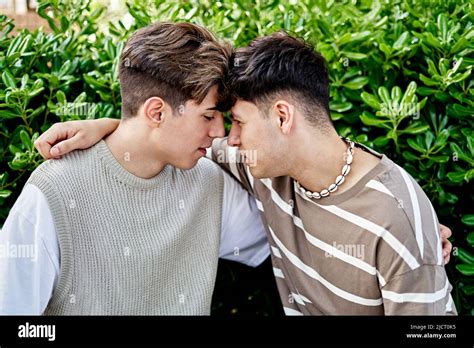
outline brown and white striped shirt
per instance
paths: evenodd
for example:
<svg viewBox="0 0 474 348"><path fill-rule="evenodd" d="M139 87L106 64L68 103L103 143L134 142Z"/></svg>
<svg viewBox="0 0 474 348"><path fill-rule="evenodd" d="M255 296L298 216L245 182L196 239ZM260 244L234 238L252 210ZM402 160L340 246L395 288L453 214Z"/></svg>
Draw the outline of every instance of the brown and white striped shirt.
<svg viewBox="0 0 474 348"><path fill-rule="evenodd" d="M319 200L311 199L300 193L291 177L286 176L267 179L253 179L248 167L241 162L235 148L228 147L226 138L214 140L212 151L213 159L240 181L245 188L255 197L267 230L271 250L273 269L286 315L434 315L457 314L450 294L452 287L448 280L444 267L438 221L431 203L416 181L403 169L385 156L358 144L357 146L376 155L382 160L355 185L345 192Z"/></svg>

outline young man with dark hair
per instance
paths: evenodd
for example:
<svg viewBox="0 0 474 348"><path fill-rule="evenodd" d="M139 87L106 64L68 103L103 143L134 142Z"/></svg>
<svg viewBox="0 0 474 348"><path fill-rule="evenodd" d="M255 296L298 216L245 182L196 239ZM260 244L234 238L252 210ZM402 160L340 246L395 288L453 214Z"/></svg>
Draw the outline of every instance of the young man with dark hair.
<svg viewBox="0 0 474 348"><path fill-rule="evenodd" d="M230 77L230 88L236 101L232 108L233 124L228 139L229 146L237 146L244 152L252 151L256 153L255 160L247 159L247 166L238 165L233 173L257 199L257 204L265 217L272 253L272 260L279 290L287 314L414 315L434 315L457 314L450 293L452 287L445 272L437 217L429 200L415 180L403 169L386 157L366 147L339 137L330 119L328 75L324 59L303 41L280 32L253 41L249 46L236 51Z"/></svg>
<svg viewBox="0 0 474 348"><path fill-rule="evenodd" d="M254 40L249 46L237 50L233 59L228 84L234 99L232 127L228 138L215 140L212 149L213 159L230 172L252 193L264 218L272 253L273 268L285 312L289 315L320 314L379 315L404 314L456 314L450 293L451 288L445 272L437 219L429 200L415 181L402 169L385 156L347 139L341 139L336 132L329 116L329 96L328 75L324 59L303 41L281 32ZM99 129L85 141L74 137L55 146L65 152L78 146L88 146L101 134ZM65 138L65 134L52 131L44 135L38 146L43 154L49 156L56 137ZM65 128L83 132L93 123L77 122ZM240 149L240 153L230 153L227 144ZM242 154L245 162L239 162Z"/></svg>
<svg viewBox="0 0 474 348"><path fill-rule="evenodd" d="M0 259L0 314L94 315L209 315L219 256L255 267L268 257L269 249L263 227L255 203L240 185L211 161L204 158L213 138L224 136L223 117L219 110L219 93L232 51L229 46L219 43L207 29L187 23L157 23L136 31L125 45L120 64L120 76L122 100L122 118L117 129L103 141L86 150L73 152L59 160L45 162L34 171L10 213L0 233L0 245L9 246L29 245L34 247L34 254L27 258L9 257ZM98 121L97 127L109 127L102 121Z"/></svg>

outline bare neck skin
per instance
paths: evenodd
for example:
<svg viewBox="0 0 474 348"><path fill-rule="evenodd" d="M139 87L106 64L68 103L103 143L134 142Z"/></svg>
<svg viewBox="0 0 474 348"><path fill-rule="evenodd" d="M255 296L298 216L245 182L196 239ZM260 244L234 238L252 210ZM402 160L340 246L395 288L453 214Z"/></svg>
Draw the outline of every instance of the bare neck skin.
<svg viewBox="0 0 474 348"><path fill-rule="evenodd" d="M154 151L150 146L151 143L149 130L147 126L132 119L124 121L121 121L117 129L106 138L105 141L112 154L122 167L132 174L141 178L148 179L153 177L160 173L167 164L160 160L156 150Z"/></svg>
<svg viewBox="0 0 474 348"><path fill-rule="evenodd" d="M305 132L293 148L292 155L293 162L290 167L291 171L290 176L297 180L306 190L319 192L334 183L337 176L341 174L341 170L345 164L345 155L347 148L347 143L338 136L334 129L322 134L316 134L312 131ZM346 177L345 182L339 187L337 191L331 194L333 196L339 194L348 190L352 187L365 175L379 163L380 159L375 156L357 148L354 148L354 154L350 172Z"/></svg>

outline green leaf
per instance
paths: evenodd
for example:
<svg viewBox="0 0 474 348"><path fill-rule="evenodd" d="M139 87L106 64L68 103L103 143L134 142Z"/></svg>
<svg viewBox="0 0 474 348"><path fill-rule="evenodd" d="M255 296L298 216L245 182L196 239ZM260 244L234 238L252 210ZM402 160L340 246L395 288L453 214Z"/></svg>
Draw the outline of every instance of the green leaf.
<svg viewBox="0 0 474 348"><path fill-rule="evenodd" d="M474 265L474 255L469 252L461 247L457 247L457 257L464 263Z"/></svg>
<svg viewBox="0 0 474 348"><path fill-rule="evenodd" d="M451 79L451 83L458 83L462 81L471 76L471 71L469 68L469 70L461 74L457 74Z"/></svg>
<svg viewBox="0 0 474 348"><path fill-rule="evenodd" d="M425 135L425 144L427 149L430 149L433 143L433 141L435 138L434 134L431 132L426 132Z"/></svg>
<svg viewBox="0 0 474 348"><path fill-rule="evenodd" d="M446 192L446 200L449 204L454 205L458 200L458 196L452 193L448 192Z"/></svg>
<svg viewBox="0 0 474 348"><path fill-rule="evenodd" d="M439 147L437 146L441 147L445 145L450 135L449 130L447 129L443 129L438 135L436 138L436 140L434 146Z"/></svg>
<svg viewBox="0 0 474 348"><path fill-rule="evenodd" d="M410 34L406 31L405 30L395 42L393 45L393 47L395 50L399 50L403 47L405 43L408 38L408 34Z"/></svg>
<svg viewBox="0 0 474 348"><path fill-rule="evenodd" d="M409 161L418 161L419 159L419 157L415 155L408 151L404 151L402 154L405 159Z"/></svg>
<svg viewBox="0 0 474 348"><path fill-rule="evenodd" d="M431 128L427 125L426 124L424 125L411 125L403 130L400 131L400 133L414 134L418 134L423 133Z"/></svg>
<svg viewBox="0 0 474 348"><path fill-rule="evenodd" d="M373 142L376 147L381 148L385 146L389 143L390 139L387 138L383 136L378 136Z"/></svg>
<svg viewBox="0 0 474 348"><path fill-rule="evenodd" d="M25 130L22 129L20 132L20 138L22 142L27 148L27 149L31 151L32 150L32 146L30 138L28 134Z"/></svg>
<svg viewBox="0 0 474 348"><path fill-rule="evenodd" d="M456 157L472 165L474 165L474 161L459 147L459 145L453 142L450 142L450 147Z"/></svg>
<svg viewBox="0 0 474 348"><path fill-rule="evenodd" d="M449 68L449 61L447 59L443 58L441 58L439 62L439 68L441 75L446 76Z"/></svg>
<svg viewBox="0 0 474 348"><path fill-rule="evenodd" d="M186 15L184 18L185 20L189 20L194 16L198 9L198 7L193 7Z"/></svg>
<svg viewBox="0 0 474 348"><path fill-rule="evenodd" d="M431 59L428 58L427 60L428 66L428 72L429 72L431 76L438 76L439 74L438 70L434 63Z"/></svg>
<svg viewBox="0 0 474 348"><path fill-rule="evenodd" d="M454 54L465 48L468 44L468 42L465 38L461 38L451 47L450 52L452 54Z"/></svg>
<svg viewBox="0 0 474 348"><path fill-rule="evenodd" d="M433 94L439 91L436 89L425 87L419 87L417 90L418 94L422 96L428 96Z"/></svg>
<svg viewBox="0 0 474 348"><path fill-rule="evenodd" d="M62 16L60 20L60 23L61 29L63 32L67 31L67 30L69 27L69 20L64 16Z"/></svg>
<svg viewBox="0 0 474 348"><path fill-rule="evenodd" d="M463 62L463 58L462 57L458 60L456 60L456 62L452 69L450 71L451 74L455 74L459 68L461 66Z"/></svg>
<svg viewBox="0 0 474 348"><path fill-rule="evenodd" d="M8 163L9 167L14 170L19 170L24 168L28 165L28 161L25 159L14 159L14 160Z"/></svg>
<svg viewBox="0 0 474 348"><path fill-rule="evenodd" d="M428 32L424 35L423 41L427 43L428 45L438 49L441 49L442 47L440 42L434 37L432 33Z"/></svg>
<svg viewBox="0 0 474 348"><path fill-rule="evenodd" d="M22 41L18 48L18 52L23 55L24 53L29 47L32 40L32 37L29 33Z"/></svg>
<svg viewBox="0 0 474 348"><path fill-rule="evenodd" d="M452 105L452 109L455 113L456 114L462 116L470 116L474 115L474 107L468 108L470 107L466 107L460 104L454 104Z"/></svg>
<svg viewBox="0 0 474 348"><path fill-rule="evenodd" d="M469 226L474 226L474 214L466 214L468 215L463 215L462 220L463 223Z"/></svg>
<svg viewBox="0 0 474 348"><path fill-rule="evenodd" d="M22 151L17 147L12 144L11 143L8 147L9 151L14 155L18 154L16 153L21 153Z"/></svg>
<svg viewBox="0 0 474 348"><path fill-rule="evenodd" d="M461 287L462 291L468 296L470 296L474 295L474 285L465 285ZM474 311L474 308L473 309Z"/></svg>
<svg viewBox="0 0 474 348"><path fill-rule="evenodd" d="M111 40L106 40L105 43L104 47L110 59L114 59L115 55L115 48ZM112 62L108 62L106 63L110 63Z"/></svg>
<svg viewBox="0 0 474 348"><path fill-rule="evenodd" d="M444 42L448 41L447 40L447 20L444 14L442 12L440 15L439 13L437 20L438 28L440 31Z"/></svg>
<svg viewBox="0 0 474 348"><path fill-rule="evenodd" d="M2 79L5 85L8 87L13 89L16 88L16 83L15 79L11 73L6 67L2 75Z"/></svg>
<svg viewBox="0 0 474 348"><path fill-rule="evenodd" d="M384 124L389 121L385 121L374 117L368 113L364 111L362 115L360 115L360 118L363 123L367 125L371 126L388 127Z"/></svg>
<svg viewBox="0 0 474 348"><path fill-rule="evenodd" d="M375 110L380 110L381 108L380 102L377 97L371 94L366 92L362 92L361 95L361 97L364 102Z"/></svg>
<svg viewBox="0 0 474 348"><path fill-rule="evenodd" d="M84 80L94 89L101 88L105 88L106 86L106 85L97 81L98 80L92 77L93 76L84 75Z"/></svg>
<svg viewBox="0 0 474 348"><path fill-rule="evenodd" d="M469 276L473 276L474 274L474 265L463 264L460 264L456 265L457 270L463 274L464 275Z"/></svg>
<svg viewBox="0 0 474 348"><path fill-rule="evenodd" d="M428 86L438 86L440 83L431 79L427 77L422 74L419 74L419 78Z"/></svg>
<svg viewBox="0 0 474 348"><path fill-rule="evenodd" d="M39 115L43 114L46 109L46 105L43 105L41 106L35 110L29 115L28 114L28 118L33 119Z"/></svg>
<svg viewBox="0 0 474 348"><path fill-rule="evenodd" d="M341 37L338 41L338 45L342 46L343 45L347 43L352 43L364 40L368 38L372 35L372 31L363 31L365 32L355 33L346 33L343 35Z"/></svg>
<svg viewBox="0 0 474 348"><path fill-rule="evenodd" d="M349 102L331 102L330 105L330 109L340 113L346 112L352 108L353 104Z"/></svg>
<svg viewBox="0 0 474 348"><path fill-rule="evenodd" d="M441 156L430 156L429 159L432 160L437 163L445 163L449 161L450 157L447 155L443 155Z"/></svg>
<svg viewBox="0 0 474 348"><path fill-rule="evenodd" d="M82 93L78 95L76 99L75 98L74 103L81 103L85 102L87 98L87 94L84 92L82 92Z"/></svg>
<svg viewBox="0 0 474 348"><path fill-rule="evenodd" d="M379 45L381 51L385 54L387 58L391 56L392 52L391 48L387 45L383 43L381 43L380 46Z"/></svg>
<svg viewBox="0 0 474 348"><path fill-rule="evenodd" d="M8 190L0 190L0 198L8 198L11 194L12 192Z"/></svg>
<svg viewBox="0 0 474 348"><path fill-rule="evenodd" d="M63 91L59 90L58 90L56 94L56 98L59 104L64 105L66 104L67 100L65 95Z"/></svg>
<svg viewBox="0 0 474 348"><path fill-rule="evenodd" d="M45 88L44 87L40 87L40 88L34 90L28 93L28 97L32 98L38 95L42 92L43 92Z"/></svg>
<svg viewBox="0 0 474 348"><path fill-rule="evenodd" d="M354 140L355 142L360 143L366 143L368 140L368 136L365 134L359 134L359 136L358 134Z"/></svg>
<svg viewBox="0 0 474 348"><path fill-rule="evenodd" d="M21 89L24 89L27 85L29 78L28 74L24 74L22 77L21 82Z"/></svg>
<svg viewBox="0 0 474 348"><path fill-rule="evenodd" d="M356 60L357 61L365 59L368 57L367 54L366 54L361 53L353 52L342 51L341 53L346 57L350 59Z"/></svg>
<svg viewBox="0 0 474 348"><path fill-rule="evenodd" d="M5 119L13 119L11 118L22 117L18 113L7 110L0 110L0 118Z"/></svg>
<svg viewBox="0 0 474 348"><path fill-rule="evenodd" d="M461 183L464 181L465 175L463 172L451 172L447 174L448 179L452 182L455 183Z"/></svg>
<svg viewBox="0 0 474 348"><path fill-rule="evenodd" d="M427 150L420 145L413 139L409 138L408 140L407 138L407 142L410 147L421 153L425 153L426 151Z"/></svg>
<svg viewBox="0 0 474 348"><path fill-rule="evenodd" d="M409 103L413 102L415 93L417 90L417 86L416 82L413 81L409 83L403 97L401 101L401 103Z"/></svg>
<svg viewBox="0 0 474 348"><path fill-rule="evenodd" d="M386 87L382 86L378 88L378 93L380 98L387 108L391 105L391 101L390 98L389 93Z"/></svg>
<svg viewBox="0 0 474 348"><path fill-rule="evenodd" d="M402 96L402 92L400 87L396 86L394 86L391 91L391 98L392 102L399 102Z"/></svg>
<svg viewBox="0 0 474 348"><path fill-rule="evenodd" d="M369 82L369 78L367 77L356 77L350 81L343 84L343 86L352 90L356 90L361 88Z"/></svg>
<svg viewBox="0 0 474 348"><path fill-rule="evenodd" d="M466 238L466 239L470 246L474 246L474 232L470 232Z"/></svg>

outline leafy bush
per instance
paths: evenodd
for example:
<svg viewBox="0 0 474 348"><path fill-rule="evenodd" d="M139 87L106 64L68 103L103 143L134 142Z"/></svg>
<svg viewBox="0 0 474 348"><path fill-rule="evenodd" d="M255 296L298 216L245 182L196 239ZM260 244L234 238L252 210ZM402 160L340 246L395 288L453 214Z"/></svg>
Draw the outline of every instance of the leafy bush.
<svg viewBox="0 0 474 348"><path fill-rule="evenodd" d="M473 194L469 184L474 175L473 113L474 11L471 1L390 1L343 1L338 3L314 0L257 2L245 0L199 1L129 1L126 8L135 21L129 29L122 21L105 22L106 9L89 1L54 1L39 1L38 13L49 21L51 34L39 29L33 32L22 31L15 36L11 34L14 24L5 16L0 16L0 65L2 73L0 84L0 222L4 220L29 174L41 161L32 144L37 135L56 121L100 117L120 117L120 93L117 75L117 64L125 39L130 32L157 20L189 21L205 25L221 37L239 46L249 43L253 38L283 29L305 38L327 58L331 82L331 111L339 132L384 153L403 166L417 179L435 206L440 221L453 229L454 257L447 269L454 288L454 300L460 313L473 315L474 275L474 215L471 208ZM269 303L263 313L275 313Z"/></svg>

